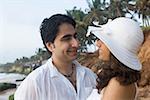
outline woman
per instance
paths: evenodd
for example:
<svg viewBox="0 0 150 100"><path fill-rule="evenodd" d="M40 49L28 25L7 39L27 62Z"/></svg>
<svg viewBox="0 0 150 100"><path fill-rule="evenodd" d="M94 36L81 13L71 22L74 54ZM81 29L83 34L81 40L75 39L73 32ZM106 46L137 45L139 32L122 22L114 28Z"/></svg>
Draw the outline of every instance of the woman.
<svg viewBox="0 0 150 100"><path fill-rule="evenodd" d="M95 88L87 100L136 100L137 89L136 88L137 82L140 78L140 71L142 66L137 56L138 51L143 41L143 35L142 31L140 27L136 22L131 19L123 17L119 17L121 18L117 18L112 21L108 21L108 23L104 25L99 25L95 23L97 27L89 26L88 33L89 34L90 32L94 34L99 40L96 41L96 45L98 46L99 50L99 55L100 63L104 62L103 63L102 66L98 66L99 68L98 72L97 73L98 78L97 79L97 90ZM98 90L100 93L100 95L96 94Z"/></svg>

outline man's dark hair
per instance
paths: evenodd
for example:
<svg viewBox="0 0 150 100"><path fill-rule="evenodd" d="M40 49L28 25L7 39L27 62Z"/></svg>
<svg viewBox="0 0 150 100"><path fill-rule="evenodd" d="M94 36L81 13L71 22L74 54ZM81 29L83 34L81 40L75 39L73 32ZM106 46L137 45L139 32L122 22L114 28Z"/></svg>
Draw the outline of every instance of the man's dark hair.
<svg viewBox="0 0 150 100"><path fill-rule="evenodd" d="M54 15L49 18L45 18L41 24L40 29L41 36L43 43L45 47L48 51L49 52L51 52L47 49L46 44L47 43L49 42L53 43L56 37L58 32L59 32L59 26L65 23L71 24L75 29L76 23L70 16L69 16L62 14L56 14Z"/></svg>

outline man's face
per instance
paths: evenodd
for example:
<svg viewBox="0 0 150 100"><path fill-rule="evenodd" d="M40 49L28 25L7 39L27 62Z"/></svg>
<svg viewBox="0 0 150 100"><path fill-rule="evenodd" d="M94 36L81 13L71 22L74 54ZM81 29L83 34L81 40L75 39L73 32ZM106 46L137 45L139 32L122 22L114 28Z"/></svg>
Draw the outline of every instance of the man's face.
<svg viewBox="0 0 150 100"><path fill-rule="evenodd" d="M60 60L71 61L75 59L76 59L77 55L77 50L79 46L79 43L76 37L77 33L75 31L74 27L70 24L65 23L59 26L59 30L58 34L55 39L53 44L52 53L52 57L54 57Z"/></svg>

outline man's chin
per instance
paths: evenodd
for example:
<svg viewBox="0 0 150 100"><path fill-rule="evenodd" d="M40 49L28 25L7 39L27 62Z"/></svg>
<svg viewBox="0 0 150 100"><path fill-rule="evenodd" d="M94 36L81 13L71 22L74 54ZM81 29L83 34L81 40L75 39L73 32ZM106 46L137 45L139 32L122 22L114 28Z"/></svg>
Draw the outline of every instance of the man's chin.
<svg viewBox="0 0 150 100"><path fill-rule="evenodd" d="M75 56L71 56L72 61L73 60L77 59L77 55Z"/></svg>
<svg viewBox="0 0 150 100"><path fill-rule="evenodd" d="M77 57L77 52L69 52L68 55L69 58L73 60L75 60Z"/></svg>
<svg viewBox="0 0 150 100"><path fill-rule="evenodd" d="M77 59L77 54L76 56L71 56L74 58L72 59Z"/></svg>

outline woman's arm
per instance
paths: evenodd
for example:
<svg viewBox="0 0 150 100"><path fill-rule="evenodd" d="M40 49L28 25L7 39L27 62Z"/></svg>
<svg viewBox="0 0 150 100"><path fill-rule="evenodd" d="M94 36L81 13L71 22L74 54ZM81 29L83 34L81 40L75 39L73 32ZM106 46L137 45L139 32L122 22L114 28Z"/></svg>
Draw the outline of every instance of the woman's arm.
<svg viewBox="0 0 150 100"><path fill-rule="evenodd" d="M109 82L107 86L104 91L102 100L134 100L136 92L136 88L134 83L129 85L123 86L124 85L120 85L120 83L114 78L112 78Z"/></svg>

